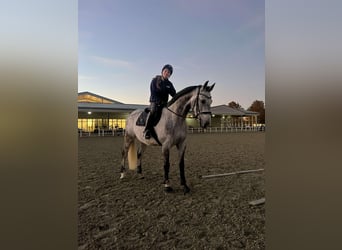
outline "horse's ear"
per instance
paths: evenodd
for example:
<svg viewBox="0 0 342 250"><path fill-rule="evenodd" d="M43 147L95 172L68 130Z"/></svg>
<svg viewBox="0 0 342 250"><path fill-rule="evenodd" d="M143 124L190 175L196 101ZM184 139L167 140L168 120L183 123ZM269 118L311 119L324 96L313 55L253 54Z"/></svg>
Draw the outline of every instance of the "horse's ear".
<svg viewBox="0 0 342 250"><path fill-rule="evenodd" d="M214 87L216 83L214 83L214 84L209 87L208 88L209 93Z"/></svg>
<svg viewBox="0 0 342 250"><path fill-rule="evenodd" d="M207 86L209 81L206 81L203 86L203 89L206 89Z"/></svg>

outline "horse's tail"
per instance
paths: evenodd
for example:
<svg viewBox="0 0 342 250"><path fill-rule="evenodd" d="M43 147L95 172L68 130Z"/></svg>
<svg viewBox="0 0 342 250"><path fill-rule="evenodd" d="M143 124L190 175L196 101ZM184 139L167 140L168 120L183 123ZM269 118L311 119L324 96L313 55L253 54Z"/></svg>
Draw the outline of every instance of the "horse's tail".
<svg viewBox="0 0 342 250"><path fill-rule="evenodd" d="M133 141L130 145L128 151L128 166L130 170L135 170L137 166L137 152L135 140L133 140Z"/></svg>

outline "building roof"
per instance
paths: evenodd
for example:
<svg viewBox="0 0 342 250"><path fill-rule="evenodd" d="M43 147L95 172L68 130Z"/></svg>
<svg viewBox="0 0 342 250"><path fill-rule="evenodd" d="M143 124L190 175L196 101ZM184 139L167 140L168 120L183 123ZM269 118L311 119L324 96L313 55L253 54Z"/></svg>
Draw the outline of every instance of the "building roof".
<svg viewBox="0 0 342 250"><path fill-rule="evenodd" d="M211 111L213 114L220 115L230 115L239 116L243 116L244 114L243 112L236 109L232 108L227 105L221 105L217 106L211 107Z"/></svg>
<svg viewBox="0 0 342 250"><path fill-rule="evenodd" d="M126 104L118 103L120 104L114 103L109 104L95 103L78 103L78 109L79 111L92 112L120 112L118 113L125 112L130 112L137 109L145 109L149 105L131 104Z"/></svg>
<svg viewBox="0 0 342 250"><path fill-rule="evenodd" d="M87 91L86 92L82 92L78 93L78 103L103 103L110 104L114 103L119 104L123 104L122 102L118 102L118 101L107 98Z"/></svg>
<svg viewBox="0 0 342 250"><path fill-rule="evenodd" d="M240 116L247 116L258 115L259 113L251 111L247 111L241 108L239 109L232 108L227 105L220 105L212 107L211 108L211 112L214 114L219 115L223 115Z"/></svg>
<svg viewBox="0 0 342 250"><path fill-rule="evenodd" d="M242 108L238 108L239 111L240 109L240 111L245 113L245 115L248 115L246 116L251 115L259 115L259 112L252 111L246 110Z"/></svg>

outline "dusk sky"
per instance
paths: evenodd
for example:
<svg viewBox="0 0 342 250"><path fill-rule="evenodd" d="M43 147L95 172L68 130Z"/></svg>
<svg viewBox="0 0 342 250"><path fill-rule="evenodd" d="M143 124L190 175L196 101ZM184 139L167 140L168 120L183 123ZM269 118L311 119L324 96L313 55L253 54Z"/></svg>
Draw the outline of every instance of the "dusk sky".
<svg viewBox="0 0 342 250"><path fill-rule="evenodd" d="M170 80L178 91L188 86L202 84L208 79L210 84L216 82L215 87L212 92L213 102L212 106L227 104L232 101L238 102L245 110L256 100L265 101L265 29L264 0L171 0L167 1L157 0L78 0L79 12L79 47L78 88L79 92L87 91L125 103L134 104L148 104L150 91L149 86L153 77L161 72L163 65L170 64L175 68Z"/></svg>

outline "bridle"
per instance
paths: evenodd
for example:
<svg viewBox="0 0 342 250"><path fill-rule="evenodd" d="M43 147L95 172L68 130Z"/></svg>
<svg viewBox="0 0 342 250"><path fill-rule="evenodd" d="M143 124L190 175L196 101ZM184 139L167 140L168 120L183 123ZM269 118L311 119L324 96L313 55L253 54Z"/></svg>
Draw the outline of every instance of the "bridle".
<svg viewBox="0 0 342 250"><path fill-rule="evenodd" d="M199 111L199 97L200 95L205 97L209 99L211 99L211 96L206 95L202 93L200 93L201 86L199 86L198 89L197 96L196 94L196 99L193 106L191 110L194 112L195 112L195 105L196 107L196 112L194 118L196 118L197 119L199 115L204 114L210 114L211 116L212 112L210 111ZM177 113L167 107L168 110L178 116L184 118L186 118L186 115L184 116Z"/></svg>
<svg viewBox="0 0 342 250"><path fill-rule="evenodd" d="M210 114L211 116L212 112L210 111L203 111L203 112L199 110L199 97L200 95L205 97L209 99L211 99L211 97L206 95L202 93L200 93L201 86L200 88L199 86L196 98L196 102L195 100L194 105L192 109L195 113L195 109L194 108L196 104L196 112L194 118L196 118L197 119L199 115L204 114Z"/></svg>

